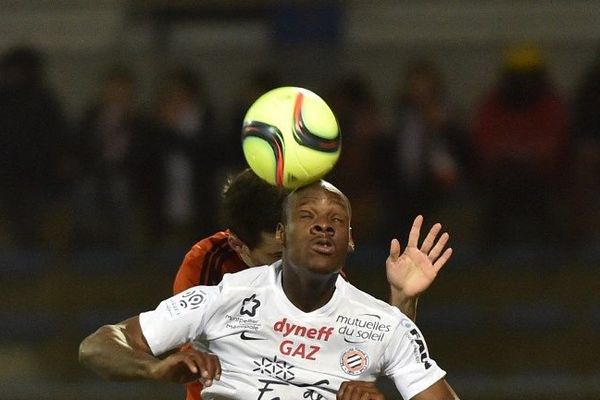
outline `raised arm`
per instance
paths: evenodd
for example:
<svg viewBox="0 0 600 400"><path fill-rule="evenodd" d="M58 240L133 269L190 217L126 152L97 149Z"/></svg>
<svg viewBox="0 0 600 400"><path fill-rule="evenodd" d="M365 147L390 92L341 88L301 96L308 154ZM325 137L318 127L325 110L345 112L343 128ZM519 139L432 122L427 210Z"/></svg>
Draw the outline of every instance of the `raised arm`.
<svg viewBox="0 0 600 400"><path fill-rule="evenodd" d="M216 356L196 351L192 349L168 355L163 359L154 356L143 335L138 316L136 316L114 325L105 325L83 340L79 348L79 361L84 365L106 379L115 380L136 380L147 379L179 383L185 383L198 379L203 380L206 387L212 385L212 379L219 379L221 372L220 364Z"/></svg>
<svg viewBox="0 0 600 400"><path fill-rule="evenodd" d="M390 285L390 304L397 307L415 322L418 298L431 284L439 271L452 255L452 248L444 249L449 239L449 234L445 232L438 237L441 230L441 223L434 224L419 248L419 237L424 218L420 215L415 218L410 231L407 245L402 254L400 244L397 239L393 239L390 246L390 253L386 261L386 272L388 281Z"/></svg>

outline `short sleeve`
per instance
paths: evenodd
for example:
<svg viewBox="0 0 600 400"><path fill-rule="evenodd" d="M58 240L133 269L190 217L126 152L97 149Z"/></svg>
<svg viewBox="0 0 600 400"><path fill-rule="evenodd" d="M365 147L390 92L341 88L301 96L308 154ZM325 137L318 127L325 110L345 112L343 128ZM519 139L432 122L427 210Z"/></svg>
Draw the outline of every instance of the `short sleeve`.
<svg viewBox="0 0 600 400"><path fill-rule="evenodd" d="M196 286L161 302L155 310L141 313L139 317L142 332L153 354L158 355L189 342L203 333L205 323L218 307L217 303L219 298L220 286Z"/></svg>
<svg viewBox="0 0 600 400"><path fill-rule="evenodd" d="M407 318L402 318L400 325L396 331L397 335L391 341L384 354L384 371L385 375L392 379L404 399L409 399L426 389L445 376L446 372L440 368L434 360L430 358L428 349L423 336L415 324Z"/></svg>

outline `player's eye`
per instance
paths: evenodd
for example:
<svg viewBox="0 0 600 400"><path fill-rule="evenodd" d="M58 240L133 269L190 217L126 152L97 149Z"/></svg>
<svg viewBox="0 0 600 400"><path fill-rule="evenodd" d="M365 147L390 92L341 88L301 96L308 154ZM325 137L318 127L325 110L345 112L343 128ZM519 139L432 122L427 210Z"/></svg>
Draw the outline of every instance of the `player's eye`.
<svg viewBox="0 0 600 400"><path fill-rule="evenodd" d="M301 211L299 214L300 219L307 219L312 218L312 213L311 213L307 211Z"/></svg>

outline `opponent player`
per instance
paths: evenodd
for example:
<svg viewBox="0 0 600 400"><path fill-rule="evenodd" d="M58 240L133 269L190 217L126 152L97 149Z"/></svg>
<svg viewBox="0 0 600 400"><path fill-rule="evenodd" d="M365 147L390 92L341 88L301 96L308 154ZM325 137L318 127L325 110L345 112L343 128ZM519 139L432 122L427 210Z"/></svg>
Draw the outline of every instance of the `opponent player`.
<svg viewBox="0 0 600 400"><path fill-rule="evenodd" d="M373 383L378 373L391 377L404 399L441 400L458 398L444 379L445 372L430 358L423 338L417 327L396 308L378 300L352 286L339 276L352 242L350 230L350 205L345 196L330 184L320 181L293 192L287 199L277 233L283 244L283 261L233 274L227 274L218 286L198 286L162 302L156 310L141 314L115 325L104 326L84 340L80 347L80 361L101 375L115 379L149 379L184 382L202 378L206 386L202 393L205 398L256 399L276 398L363 399L384 399ZM408 259L407 264L415 266L427 259L434 267L443 265L451 253L439 239L417 249L421 220L417 219L410 233L407 248L400 258ZM171 354L162 359L155 357L196 338L203 338L213 355L190 350Z"/></svg>
<svg viewBox="0 0 600 400"><path fill-rule="evenodd" d="M224 274L240 271L253 266L270 264L281 258L281 242L275 238L275 227L280 220L282 203L288 191L266 183L249 168L233 177L224 190L222 201L223 222L229 229L215 234L196 243L186 255L178 271L173 285L174 295L197 285L217 285L222 279ZM396 240L392 245L391 255L386 262L388 279L390 283L390 304L397 306L405 314L415 321L418 296L432 283L437 271L429 262L412 269L403 262L396 262L400 253L399 245ZM198 380L187 384L187 400L200 400L201 384ZM441 229L441 225L435 224L423 246L430 246L432 241ZM441 238L444 245L448 237L445 233ZM196 343L197 350L202 348L200 343Z"/></svg>

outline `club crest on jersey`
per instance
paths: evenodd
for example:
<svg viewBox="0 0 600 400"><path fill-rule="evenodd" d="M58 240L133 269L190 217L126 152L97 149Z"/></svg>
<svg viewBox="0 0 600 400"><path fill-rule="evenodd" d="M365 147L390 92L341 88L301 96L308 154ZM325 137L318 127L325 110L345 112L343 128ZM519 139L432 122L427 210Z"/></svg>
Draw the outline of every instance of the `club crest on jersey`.
<svg viewBox="0 0 600 400"><path fill-rule="evenodd" d="M342 355L340 361L340 365L343 371L348 374L353 376L362 374L367 368L369 363L369 357L365 352L358 348L353 347L346 350Z"/></svg>
<svg viewBox="0 0 600 400"><path fill-rule="evenodd" d="M242 301L242 305L240 311L240 315L246 315L250 317L254 317L258 308L261 304L261 302L256 298L256 294L253 294L253 295L247 298L246 298Z"/></svg>

